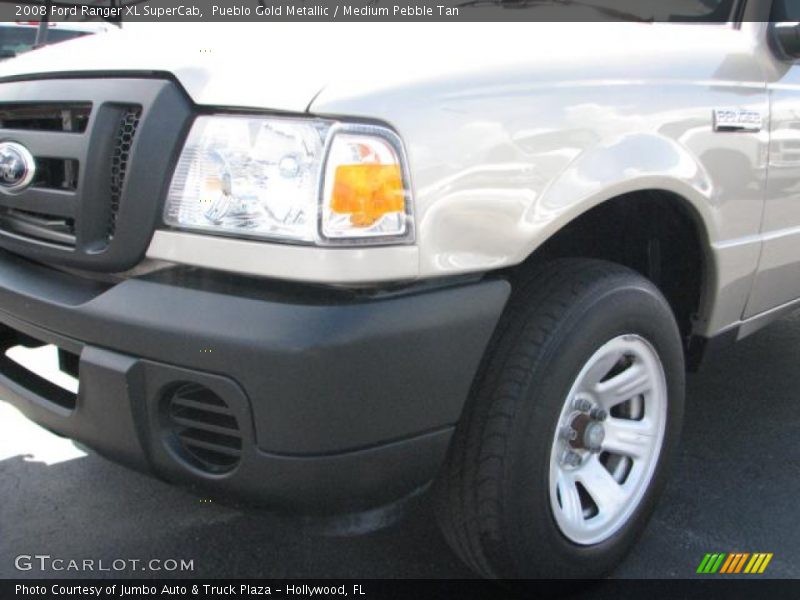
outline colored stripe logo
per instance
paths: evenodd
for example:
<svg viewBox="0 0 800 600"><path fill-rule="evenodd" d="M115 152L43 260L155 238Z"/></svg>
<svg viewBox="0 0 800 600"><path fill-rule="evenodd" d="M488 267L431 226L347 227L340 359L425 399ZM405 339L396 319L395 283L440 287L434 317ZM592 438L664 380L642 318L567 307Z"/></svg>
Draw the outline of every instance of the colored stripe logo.
<svg viewBox="0 0 800 600"><path fill-rule="evenodd" d="M761 574L765 571L773 556L773 553L708 553L704 557L697 569L697 574L738 574L742 573L749 574Z"/></svg>

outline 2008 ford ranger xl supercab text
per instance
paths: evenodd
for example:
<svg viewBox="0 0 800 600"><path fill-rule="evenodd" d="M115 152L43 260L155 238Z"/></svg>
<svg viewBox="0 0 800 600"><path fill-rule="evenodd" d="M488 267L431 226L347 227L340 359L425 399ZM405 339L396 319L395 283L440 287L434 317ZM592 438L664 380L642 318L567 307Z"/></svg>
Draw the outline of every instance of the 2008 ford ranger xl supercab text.
<svg viewBox="0 0 800 600"><path fill-rule="evenodd" d="M730 23L536 23L419 25L412 44L397 44L398 24L284 24L258 36L214 27L208 52L187 39L115 33L35 51L0 65L0 395L37 423L131 467L216 495L304 513L349 513L391 505L430 486L440 524L454 550L477 572L488 577L594 577L608 572L633 544L654 508L683 417L684 375L712 345L746 336L799 302L800 294L800 18L792 1L697 2L705 10L730 10ZM5 349L56 345L62 369L80 381L75 395L6 357ZM474 42L493 31L499 38L491 45ZM306 37L314 44L294 53Z"/></svg>

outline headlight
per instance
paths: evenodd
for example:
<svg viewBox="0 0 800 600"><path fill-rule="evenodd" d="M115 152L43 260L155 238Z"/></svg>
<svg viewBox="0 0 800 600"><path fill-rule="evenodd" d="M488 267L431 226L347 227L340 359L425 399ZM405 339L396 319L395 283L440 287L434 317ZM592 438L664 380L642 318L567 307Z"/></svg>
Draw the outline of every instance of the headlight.
<svg viewBox="0 0 800 600"><path fill-rule="evenodd" d="M171 227L217 234L321 245L402 243L414 240L409 180L400 142L395 133L383 127L368 125L352 125L317 119L216 115L197 117L191 130L173 176L164 212L164 222Z"/></svg>

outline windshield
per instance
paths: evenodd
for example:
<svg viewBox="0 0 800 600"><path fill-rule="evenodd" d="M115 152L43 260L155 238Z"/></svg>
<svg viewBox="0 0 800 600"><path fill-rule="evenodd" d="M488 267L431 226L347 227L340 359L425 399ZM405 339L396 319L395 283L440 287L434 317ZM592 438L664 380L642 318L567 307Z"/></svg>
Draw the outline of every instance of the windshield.
<svg viewBox="0 0 800 600"><path fill-rule="evenodd" d="M0 59L10 58L33 49L36 39L37 31L37 27L28 27L13 25L7 26L0 26ZM47 44L52 44L72 39L86 35L89 32L50 28L47 35Z"/></svg>
<svg viewBox="0 0 800 600"><path fill-rule="evenodd" d="M574 21L611 20L697 22L717 22L722 23L734 20L734 12L740 0L465 0L461 6L478 5L495 5L510 9L531 10L536 11L530 17L539 20L567 20Z"/></svg>

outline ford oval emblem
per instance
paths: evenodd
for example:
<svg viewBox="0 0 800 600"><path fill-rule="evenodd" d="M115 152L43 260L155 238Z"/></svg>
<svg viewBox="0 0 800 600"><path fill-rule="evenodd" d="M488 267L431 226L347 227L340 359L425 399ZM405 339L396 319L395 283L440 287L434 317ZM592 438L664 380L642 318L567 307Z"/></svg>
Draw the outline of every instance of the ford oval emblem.
<svg viewBox="0 0 800 600"><path fill-rule="evenodd" d="M0 191L11 194L20 192L30 185L33 180L36 168L35 161L29 150L19 143L13 142L1 142L0 147Z"/></svg>

